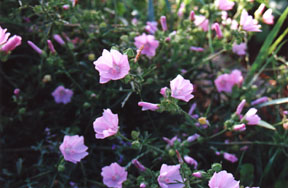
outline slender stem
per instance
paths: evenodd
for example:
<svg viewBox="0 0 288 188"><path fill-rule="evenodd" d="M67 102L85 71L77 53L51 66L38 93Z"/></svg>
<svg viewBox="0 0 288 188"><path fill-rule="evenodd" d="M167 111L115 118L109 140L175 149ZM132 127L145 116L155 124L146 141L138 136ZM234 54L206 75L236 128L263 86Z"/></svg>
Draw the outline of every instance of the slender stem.
<svg viewBox="0 0 288 188"><path fill-rule="evenodd" d="M85 169L83 163L80 161L81 170L83 174L84 178L84 187L87 187L87 177Z"/></svg>
<svg viewBox="0 0 288 188"><path fill-rule="evenodd" d="M255 145L253 144L258 145L267 145L272 146L283 147L288 148L288 144L276 143L267 142L257 141L245 141L241 142L231 142L227 143L219 142L208 142L209 144L216 145Z"/></svg>

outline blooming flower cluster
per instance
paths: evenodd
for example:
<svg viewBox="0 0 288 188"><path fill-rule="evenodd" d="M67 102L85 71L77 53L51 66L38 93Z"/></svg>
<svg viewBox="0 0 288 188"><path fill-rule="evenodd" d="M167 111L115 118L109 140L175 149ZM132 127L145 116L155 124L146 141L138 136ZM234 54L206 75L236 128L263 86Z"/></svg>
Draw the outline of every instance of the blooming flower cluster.
<svg viewBox="0 0 288 188"><path fill-rule="evenodd" d="M214 82L216 86L218 92L222 92L223 91L229 93L231 93L234 85L240 86L241 85L243 81L243 77L241 72L239 70L235 69L229 74L223 74L219 76L218 76Z"/></svg>
<svg viewBox="0 0 288 188"><path fill-rule="evenodd" d="M20 36L16 35L13 36L9 38L10 34L11 33L7 33L7 29L2 29L0 25L0 52L3 51L3 52L8 53L15 49L17 46L21 45L22 39Z"/></svg>

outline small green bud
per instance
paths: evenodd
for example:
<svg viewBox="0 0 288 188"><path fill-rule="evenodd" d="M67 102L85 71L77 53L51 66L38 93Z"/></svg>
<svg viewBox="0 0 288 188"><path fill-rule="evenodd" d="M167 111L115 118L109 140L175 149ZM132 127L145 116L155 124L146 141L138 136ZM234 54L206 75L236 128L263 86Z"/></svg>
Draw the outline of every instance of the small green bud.
<svg viewBox="0 0 288 188"><path fill-rule="evenodd" d="M131 132L131 136L133 140L137 140L140 134L138 131L134 131L134 130Z"/></svg>
<svg viewBox="0 0 288 188"><path fill-rule="evenodd" d="M132 142L132 148L137 149L141 149L141 143L137 140L136 140Z"/></svg>
<svg viewBox="0 0 288 188"><path fill-rule="evenodd" d="M86 102L83 104L84 109L85 108L88 108L92 105L90 103Z"/></svg>
<svg viewBox="0 0 288 188"><path fill-rule="evenodd" d="M168 155L172 157L175 156L176 153L173 149L169 149L168 153L170 154Z"/></svg>
<svg viewBox="0 0 288 188"><path fill-rule="evenodd" d="M135 54L133 50L134 49L129 48L125 50L124 53L125 54L130 58L135 56Z"/></svg>
<svg viewBox="0 0 288 188"><path fill-rule="evenodd" d="M24 107L23 107L19 109L18 113L21 115L25 113L26 112L26 108Z"/></svg>
<svg viewBox="0 0 288 188"><path fill-rule="evenodd" d="M218 172L222 170L222 165L219 163L214 163L214 165L213 163L211 167L213 171Z"/></svg>

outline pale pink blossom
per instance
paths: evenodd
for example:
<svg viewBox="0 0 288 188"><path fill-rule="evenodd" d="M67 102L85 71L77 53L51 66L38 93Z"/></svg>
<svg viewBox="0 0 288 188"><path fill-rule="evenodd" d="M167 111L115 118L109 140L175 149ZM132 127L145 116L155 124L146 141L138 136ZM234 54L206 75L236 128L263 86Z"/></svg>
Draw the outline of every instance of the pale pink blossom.
<svg viewBox="0 0 288 188"><path fill-rule="evenodd" d="M236 155L225 152L223 154L224 159L225 159L231 162L232 163L234 163L238 161L238 157L237 159Z"/></svg>
<svg viewBox="0 0 288 188"><path fill-rule="evenodd" d="M167 25L166 16L161 16L160 19L161 26L163 31L167 31L168 30Z"/></svg>
<svg viewBox="0 0 288 188"><path fill-rule="evenodd" d="M94 62L95 68L98 72L99 70L100 78L100 83L103 84L108 82L111 80L118 80L123 78L129 73L130 67L127 55L123 55L119 52L116 50L110 50L110 53L108 50L104 49L101 56L95 61Z"/></svg>
<svg viewBox="0 0 288 188"><path fill-rule="evenodd" d="M245 9L243 9L241 14L240 21L240 26L242 26L242 29L246 31L259 32L261 32L260 28L261 26L260 24L259 26L257 20L253 19L254 18L250 15L248 13Z"/></svg>
<svg viewBox="0 0 288 188"><path fill-rule="evenodd" d="M247 47L246 43L242 43L238 44L234 42L232 48L233 53L238 54L236 55L242 56L246 54Z"/></svg>
<svg viewBox="0 0 288 188"><path fill-rule="evenodd" d="M244 124L237 124L239 125L234 125L233 128L234 131L238 131L241 132L246 130L246 125Z"/></svg>
<svg viewBox="0 0 288 188"><path fill-rule="evenodd" d="M183 17L185 10L185 3L181 3L181 4L178 10L177 14L181 19Z"/></svg>
<svg viewBox="0 0 288 188"><path fill-rule="evenodd" d="M88 147L84 145L84 138L85 137L76 135L72 136L65 135L64 138L63 142L60 146L59 148L66 161L69 161L75 164L88 155L88 152L85 151L89 148Z"/></svg>
<svg viewBox="0 0 288 188"><path fill-rule="evenodd" d="M231 93L234 85L240 86L241 85L243 81L243 77L241 72L239 70L235 69L229 74L223 74L217 77L215 81L214 82L218 91L219 92L223 91L226 92Z"/></svg>
<svg viewBox="0 0 288 188"><path fill-rule="evenodd" d="M113 114L111 110L109 109L104 109L104 111L101 117L97 118L96 119L93 123L93 127L95 132L96 132L96 139L102 139L115 135L118 131L119 128L118 123L119 122L117 114Z"/></svg>
<svg viewBox="0 0 288 188"><path fill-rule="evenodd" d="M256 113L257 113L257 109L253 108L250 108L243 118L241 119L243 120L241 121L246 120L248 125L257 125L261 119Z"/></svg>
<svg viewBox="0 0 288 188"><path fill-rule="evenodd" d="M63 86L59 86L52 92L52 96L53 96L56 103L61 103L66 104L70 102L73 95L73 91L70 89L66 88Z"/></svg>
<svg viewBox="0 0 288 188"><path fill-rule="evenodd" d="M218 38L219 39L223 37L223 33L222 32L219 24L218 23L214 23L212 26L212 29L215 30L216 34Z"/></svg>
<svg viewBox="0 0 288 188"><path fill-rule="evenodd" d="M239 184L240 182L235 180L232 174L228 173L224 170L217 173L218 172L215 172L209 181L209 188L239 188Z"/></svg>
<svg viewBox="0 0 288 188"><path fill-rule="evenodd" d="M204 51L204 48L200 47L192 46L190 48L191 51L202 52Z"/></svg>
<svg viewBox="0 0 288 188"><path fill-rule="evenodd" d="M244 98L237 107L236 112L236 114L240 117L242 111L246 103L246 101Z"/></svg>
<svg viewBox="0 0 288 188"><path fill-rule="evenodd" d="M6 43L10 35L10 33L9 33L5 32L8 30L6 29L2 29L0 25L0 46Z"/></svg>
<svg viewBox="0 0 288 188"><path fill-rule="evenodd" d="M20 36L16 35L15 35L11 37L10 37L6 43L2 45L0 51L4 51L4 52L8 53L13 50L18 46L21 45L22 39Z"/></svg>
<svg viewBox="0 0 288 188"><path fill-rule="evenodd" d="M192 142L198 139L200 136L200 135L196 133L192 135L187 138L188 143L189 142Z"/></svg>
<svg viewBox="0 0 288 188"><path fill-rule="evenodd" d="M228 17L228 12L226 11L221 11L221 18L222 20L226 20Z"/></svg>
<svg viewBox="0 0 288 188"><path fill-rule="evenodd" d="M140 188L146 188L146 184L142 182L140 185Z"/></svg>
<svg viewBox="0 0 288 188"><path fill-rule="evenodd" d="M235 4L235 3L228 0L216 0L215 3L216 7L221 10L225 10L224 11L233 9L233 7Z"/></svg>
<svg viewBox="0 0 288 188"><path fill-rule="evenodd" d="M148 58L152 58L156 53L156 49L157 49L159 45L159 41L157 41L153 35L146 35L144 32L143 34L134 38L135 42L134 41L135 46L139 49L144 45L144 47L141 53L146 55Z"/></svg>
<svg viewBox="0 0 288 188"><path fill-rule="evenodd" d="M106 166L102 168L101 176L103 177L103 182L107 187L114 188L122 188L122 186L123 182L127 180L127 176L128 174L124 167L122 167L117 163L113 163L109 166Z"/></svg>
<svg viewBox="0 0 288 188"><path fill-rule="evenodd" d="M138 106L142 107L142 111L146 111L149 110L154 111L158 109L159 109L159 104L155 104L147 102L138 102Z"/></svg>
<svg viewBox="0 0 288 188"><path fill-rule="evenodd" d="M205 16L201 15L195 15L195 17L194 24L199 27L202 28L203 31L208 31L209 21Z"/></svg>
<svg viewBox="0 0 288 188"><path fill-rule="evenodd" d="M160 174L157 179L159 184L161 188L183 188L184 186L182 178L180 174L180 165L170 165L162 164L160 171Z"/></svg>
<svg viewBox="0 0 288 188"><path fill-rule="evenodd" d="M154 21L150 22L148 22L150 21L146 22L145 30L151 34L153 34L158 30L157 27L158 23Z"/></svg>
<svg viewBox="0 0 288 188"><path fill-rule="evenodd" d="M191 173L193 174L191 175L197 178L201 178L202 177L202 173L198 171L198 172Z"/></svg>
<svg viewBox="0 0 288 188"><path fill-rule="evenodd" d="M198 162L194 159L191 157L187 155L185 155L184 158L184 160L186 163L194 166L194 169L197 169L198 166Z"/></svg>
<svg viewBox="0 0 288 188"><path fill-rule="evenodd" d="M267 9L269 10L266 10L262 17L264 23L268 24L269 25L275 24L274 23L274 16L272 14L272 9Z"/></svg>
<svg viewBox="0 0 288 188"><path fill-rule="evenodd" d="M138 24L138 19L137 18L134 18L131 20L132 25L136 26ZM145 29L147 32L150 32L150 30L151 29L150 26L148 24L145 26ZM156 25L156 30L157 30L157 25ZM153 34L152 32L151 34ZM157 24L157 22L156 23ZM151 30L151 31L153 31ZM147 28L146 27L147 27Z"/></svg>
<svg viewBox="0 0 288 188"><path fill-rule="evenodd" d="M13 92L14 94L14 95L18 96L20 93L20 89L19 88L15 88Z"/></svg>
<svg viewBox="0 0 288 188"><path fill-rule="evenodd" d="M193 98L194 97L191 93L193 92L193 86L190 80L185 79L180 75L176 75L178 76L171 81L170 82L171 96L174 98L187 102Z"/></svg>
<svg viewBox="0 0 288 188"><path fill-rule="evenodd" d="M265 4L261 3L257 10L254 12L255 17L260 16L263 14L265 8Z"/></svg>
<svg viewBox="0 0 288 188"><path fill-rule="evenodd" d="M31 41L27 41L28 45L36 52L41 55L42 55L42 51L36 44Z"/></svg>
<svg viewBox="0 0 288 188"><path fill-rule="evenodd" d="M231 27L230 25L231 30L237 30L238 26L238 22L237 21L233 19L232 21L231 19Z"/></svg>

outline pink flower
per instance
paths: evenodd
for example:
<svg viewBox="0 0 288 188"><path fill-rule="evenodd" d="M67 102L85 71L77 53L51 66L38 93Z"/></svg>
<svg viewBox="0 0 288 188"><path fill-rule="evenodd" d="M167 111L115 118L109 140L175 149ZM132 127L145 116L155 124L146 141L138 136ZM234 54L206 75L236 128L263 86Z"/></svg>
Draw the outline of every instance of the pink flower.
<svg viewBox="0 0 288 188"><path fill-rule="evenodd" d="M177 13L177 15L181 18L182 18L185 11L185 3L181 3L180 7Z"/></svg>
<svg viewBox="0 0 288 188"><path fill-rule="evenodd" d="M208 31L209 21L205 16L201 15L195 15L194 25L195 24L197 26L202 28L204 32L205 31Z"/></svg>
<svg viewBox="0 0 288 188"><path fill-rule="evenodd" d="M31 41L27 41L28 45L36 52L41 55L42 55L42 50L35 44Z"/></svg>
<svg viewBox="0 0 288 188"><path fill-rule="evenodd" d="M224 170L217 173L215 172L211 178L209 182L209 188L239 188L239 181L236 181L231 173L226 173L228 172Z"/></svg>
<svg viewBox="0 0 288 188"><path fill-rule="evenodd" d="M20 93L20 89L19 88L15 88L13 92L14 94L14 95L18 96Z"/></svg>
<svg viewBox="0 0 288 188"><path fill-rule="evenodd" d="M62 46L65 45L65 42L59 34L54 34L53 37L56 42Z"/></svg>
<svg viewBox="0 0 288 188"><path fill-rule="evenodd" d="M176 75L178 76L171 81L170 80L171 96L174 98L187 102L194 97L191 93L193 92L193 86L189 80L185 79L180 75Z"/></svg>
<svg viewBox="0 0 288 188"><path fill-rule="evenodd" d="M259 98L251 102L251 105L255 105L269 101L269 98L266 96Z"/></svg>
<svg viewBox="0 0 288 188"><path fill-rule="evenodd" d="M181 176L180 173L180 165L170 165L162 164L160 171L160 175L158 177L158 182L161 188L183 188L184 186L185 185L181 182L183 181ZM180 182L182 183L179 183Z"/></svg>
<svg viewBox="0 0 288 188"><path fill-rule="evenodd" d="M216 31L216 36L217 34L218 39L222 38L223 36L220 26L218 23L214 23L212 26L212 29Z"/></svg>
<svg viewBox="0 0 288 188"><path fill-rule="evenodd" d="M138 102L138 106L142 107L142 111L144 111L149 110L154 111L158 109L159 109L159 104L155 104L147 102Z"/></svg>
<svg viewBox="0 0 288 188"><path fill-rule="evenodd" d="M56 103L61 103L66 104L70 102L73 95L73 91L70 89L64 88L63 86L59 86L52 92L52 96L53 96Z"/></svg>
<svg viewBox="0 0 288 188"><path fill-rule="evenodd" d="M192 135L187 138L188 143L189 142L192 142L198 139L200 136L200 135L196 133Z"/></svg>
<svg viewBox="0 0 288 188"><path fill-rule="evenodd" d="M244 120L248 121L247 124L250 125L257 125L261 119L256 113L257 113L257 109L253 108L250 108L243 118L241 119Z"/></svg>
<svg viewBox="0 0 288 188"><path fill-rule="evenodd" d="M193 174L191 175L197 178L201 178L202 177L202 173L198 171L198 172L191 173Z"/></svg>
<svg viewBox="0 0 288 188"><path fill-rule="evenodd" d="M236 112L236 114L240 117L242 111L246 103L246 101L244 98L237 107Z"/></svg>
<svg viewBox="0 0 288 188"><path fill-rule="evenodd" d="M118 116L117 114L113 114L111 110L109 109L105 109L102 116L98 118L93 122L93 126L94 130L96 133L96 139L103 139L107 137L115 135L118 131L119 127L118 126Z"/></svg>
<svg viewBox="0 0 288 188"><path fill-rule="evenodd" d="M248 31L257 32L261 32L260 28L261 26L262 25L257 25L257 20L253 19L254 18L250 15L248 15L248 13L244 8L241 14L240 21L240 25L241 25L243 30Z"/></svg>
<svg viewBox="0 0 288 188"><path fill-rule="evenodd" d="M170 139L166 137L161 138L166 142L168 142L166 143L170 146L173 146L175 141L178 140L180 142L177 136L175 136L171 139Z"/></svg>
<svg viewBox="0 0 288 188"><path fill-rule="evenodd" d="M69 161L75 164L88 155L88 152L85 151L89 148L88 147L84 145L84 138L85 137L76 135L72 136L65 135L64 138L63 142L60 146L59 148L66 161Z"/></svg>
<svg viewBox="0 0 288 188"><path fill-rule="evenodd" d="M4 52L8 53L13 50L18 46L21 45L22 38L19 36L15 35L11 37L10 37L6 43L2 45L1 49L0 50L0 51L4 51Z"/></svg>
<svg viewBox="0 0 288 188"><path fill-rule="evenodd" d="M204 48L200 47L192 46L190 48L191 51L202 52L204 51Z"/></svg>
<svg viewBox="0 0 288 188"><path fill-rule="evenodd" d="M226 92L231 93L232 91L233 86L236 85L240 86L242 84L243 80L242 74L239 70L235 69L237 70L233 70L230 74L223 74L217 77L215 81L214 82L218 91L219 92L223 91Z"/></svg>
<svg viewBox="0 0 288 188"><path fill-rule="evenodd" d="M246 130L246 125L244 124L237 124L239 125L234 125L233 128L234 131L240 131L241 132Z"/></svg>
<svg viewBox="0 0 288 188"><path fill-rule="evenodd" d="M50 49L51 53L56 53L56 51L52 42L50 41L52 40L47 40L48 48Z"/></svg>
<svg viewBox="0 0 288 188"><path fill-rule="evenodd" d="M254 14L255 16L256 17L261 16L265 8L265 4L261 3L257 10L256 10Z"/></svg>
<svg viewBox="0 0 288 188"><path fill-rule="evenodd" d="M141 171L145 171L146 169L137 159L134 159L133 161L132 159L132 163L135 167Z"/></svg>
<svg viewBox="0 0 288 188"><path fill-rule="evenodd" d="M221 10L230 10L234 8L232 7L236 4L235 3L228 0L216 0L215 3L216 7Z"/></svg>
<svg viewBox="0 0 288 188"><path fill-rule="evenodd" d="M238 54L236 55L242 56L246 54L247 47L246 43L242 43L238 44L237 43L233 43L233 45L232 49L233 53Z"/></svg>
<svg viewBox="0 0 288 188"><path fill-rule="evenodd" d="M184 155L184 160L186 163L194 166L194 169L197 169L198 163L196 160L191 157L187 155L185 157Z"/></svg>
<svg viewBox="0 0 288 188"><path fill-rule="evenodd" d="M162 28L163 31L167 31L168 28L167 27L166 16L161 16L160 19L160 21Z"/></svg>
<svg viewBox="0 0 288 188"><path fill-rule="evenodd" d="M150 22L146 22L145 30L151 34L153 34L158 30L157 27L158 23L154 21Z"/></svg>
<svg viewBox="0 0 288 188"><path fill-rule="evenodd" d="M160 93L162 96L166 98L167 97L166 92L168 88L167 87L163 87L162 89L161 87Z"/></svg>
<svg viewBox="0 0 288 188"><path fill-rule="evenodd" d="M234 163L238 161L238 157L237 159L236 155L225 152L223 154L224 159L225 159L231 162L232 163Z"/></svg>
<svg viewBox="0 0 288 188"><path fill-rule="evenodd" d="M263 18L263 22L269 25L275 24L274 23L274 16L272 14L272 9L267 9L269 10L266 10L262 17Z"/></svg>
<svg viewBox="0 0 288 188"><path fill-rule="evenodd" d="M7 29L2 29L0 25L0 46L6 43L10 35L10 33L6 33Z"/></svg>
<svg viewBox="0 0 288 188"><path fill-rule="evenodd" d="M134 38L135 42L134 41L135 46L139 49L144 45L144 47L141 53L146 55L148 58L152 58L156 53L156 49L157 49L159 45L159 41L155 40L155 37L152 35L146 35L144 32L143 34Z"/></svg>
<svg viewBox="0 0 288 188"><path fill-rule="evenodd" d="M109 166L106 166L102 168L101 176L103 177L103 182L106 186L116 188L122 188L122 183L127 180L127 176L128 174L124 167L122 167L118 164L117 163L113 163Z"/></svg>
<svg viewBox="0 0 288 188"><path fill-rule="evenodd" d="M146 184L142 182L140 185L140 188L146 188Z"/></svg>
<svg viewBox="0 0 288 188"><path fill-rule="evenodd" d="M104 49L101 56L95 61L94 62L95 68L98 72L99 70L100 78L100 83L103 84L108 82L111 80L118 80L123 78L129 73L130 67L128 60L128 56L127 55L123 55L119 52L116 50L110 50L110 52L105 49Z"/></svg>

